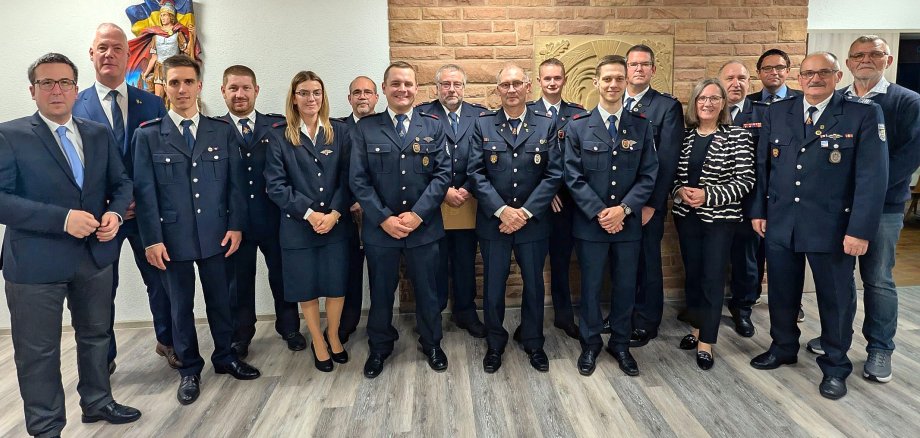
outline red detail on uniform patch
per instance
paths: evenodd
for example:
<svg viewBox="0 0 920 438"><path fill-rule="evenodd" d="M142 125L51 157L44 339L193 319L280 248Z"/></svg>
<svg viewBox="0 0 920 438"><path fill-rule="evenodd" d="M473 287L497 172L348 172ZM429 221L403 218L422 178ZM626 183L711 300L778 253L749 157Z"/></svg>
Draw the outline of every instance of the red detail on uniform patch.
<svg viewBox="0 0 920 438"><path fill-rule="evenodd" d="M276 128L286 123L287 122L277 122L271 125L273 126L271 127Z"/></svg>
<svg viewBox="0 0 920 438"><path fill-rule="evenodd" d="M139 126L139 127L143 127L155 122L157 122L161 120L161 118L157 118L155 119L149 120L142 122Z"/></svg>
<svg viewBox="0 0 920 438"><path fill-rule="evenodd" d="M560 140L564 140L565 136L564 130L559 130L558 133L558 139Z"/></svg>
<svg viewBox="0 0 920 438"><path fill-rule="evenodd" d="M574 115L572 118L572 120L577 120L579 119L587 116L591 114L589 113L581 113Z"/></svg>

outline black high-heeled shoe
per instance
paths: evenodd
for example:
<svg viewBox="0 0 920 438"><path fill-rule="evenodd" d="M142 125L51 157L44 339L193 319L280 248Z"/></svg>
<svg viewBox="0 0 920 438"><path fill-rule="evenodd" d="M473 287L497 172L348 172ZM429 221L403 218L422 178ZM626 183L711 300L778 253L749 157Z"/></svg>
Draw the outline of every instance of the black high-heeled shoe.
<svg viewBox="0 0 920 438"><path fill-rule="evenodd" d="M714 358L710 352L702 351L697 351L697 357L696 359L698 367L703 370L708 370L712 368L714 364Z"/></svg>
<svg viewBox="0 0 920 438"><path fill-rule="evenodd" d="M333 352L332 349L331 344L328 339L328 331L324 331L323 334L324 340L326 343L328 351L333 361L340 364L344 364L348 362L349 358L348 354L343 345L343 351L338 353Z"/></svg>
<svg viewBox="0 0 920 438"><path fill-rule="evenodd" d="M698 342L697 337L692 334L688 334L680 341L679 348L683 350L691 350L697 348Z"/></svg>
<svg viewBox="0 0 920 438"><path fill-rule="evenodd" d="M316 369L322 372L329 372L333 371L333 362L331 358L326 360L322 360L318 359L315 348L313 342L311 342L311 349L313 353L315 364Z"/></svg>

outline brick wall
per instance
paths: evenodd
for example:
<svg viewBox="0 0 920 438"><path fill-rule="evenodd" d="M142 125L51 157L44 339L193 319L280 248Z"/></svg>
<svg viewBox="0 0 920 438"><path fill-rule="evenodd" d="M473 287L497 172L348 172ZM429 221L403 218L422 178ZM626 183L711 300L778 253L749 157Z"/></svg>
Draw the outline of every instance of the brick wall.
<svg viewBox="0 0 920 438"><path fill-rule="evenodd" d="M721 65L729 59L741 59L752 70L758 57L764 50L775 47L787 51L793 57L793 65L798 65L806 51L808 0L389 0L390 59L408 61L420 69L419 82L423 85L432 84L436 69L447 61L462 65L468 75L467 100L495 107L498 101L493 94L496 73L504 63L511 61L526 69L533 68L533 40L534 36L577 35L669 35L674 37L674 94L685 103L695 82L704 77L714 76ZM665 287L673 292L682 288L682 273L673 228L669 226L664 245ZM431 99L436 96L432 86L423 86L419 99ZM509 284L509 297L519 293L519 278ZM753 81L752 91L760 90L760 83Z"/></svg>

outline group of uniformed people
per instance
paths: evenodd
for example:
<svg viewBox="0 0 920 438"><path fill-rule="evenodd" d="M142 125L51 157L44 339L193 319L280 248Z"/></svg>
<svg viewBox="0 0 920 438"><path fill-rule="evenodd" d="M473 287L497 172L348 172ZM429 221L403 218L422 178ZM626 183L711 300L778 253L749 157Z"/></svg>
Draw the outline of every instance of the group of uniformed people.
<svg viewBox="0 0 920 438"><path fill-rule="evenodd" d="M275 329L292 351L306 349L296 302L301 304L316 369L326 372L349 360L345 345L360 319L363 263L366 256L371 301L366 325L370 350L363 371L367 379L379 376L399 336L391 321L402 259L415 295L418 342L430 368L446 371L441 315L453 290L451 321L488 345L482 364L487 374L499 371L509 336L504 326L506 285L513 255L524 281L520 325L512 335L537 371L550 369L544 346L543 265L550 256L554 326L581 343L578 372L591 376L604 346L627 376L641 372L630 351L657 337L663 309L661 246L669 199L686 271L687 307L680 317L692 325L679 348L696 350L699 368L711 369L723 299L725 269L732 266L730 311L738 334L752 337L751 308L759 297L765 255L770 291L771 349L750 361L753 368L770 369L796 362L805 260L815 273L822 337L808 343L823 371L820 394L835 399L845 395L856 297L853 275L855 260L882 245L879 266L890 282L896 233L878 226L902 199L920 157L917 132L920 97L881 78L891 58L885 40L870 35L853 42L846 64L855 73L872 66L845 93L834 90L842 74L836 56L824 52L807 55L799 70L800 95L783 84L791 66L787 54L772 48L757 63L765 91L748 95L749 73L741 61L726 62L715 79L702 80L692 91L686 117L678 99L649 87L656 70L654 51L643 44L598 60L593 81L600 102L592 111L562 100L566 69L556 58L544 61L537 69L542 98L527 103L533 81L525 70L510 63L497 72L495 91L502 101L497 111L464 101L466 76L460 65L444 64L434 77L438 100L417 105L418 79L410 63L392 62L382 76L387 109L376 114L377 84L363 75L350 82L348 100L354 112L342 119L330 118L328 91L317 73L302 70L292 78L283 116L254 111L259 89L254 71L240 64L225 69L221 90L229 112L220 118L200 115L197 103L202 88L200 64L181 54L164 61L169 112L157 97L124 83L127 37L117 25L99 25L91 50L97 83L77 95L77 69L64 55L46 54L29 68L30 89L40 110L33 116L0 125L0 221L7 226L3 249L17 370L30 435L59 435L65 421L59 365L60 311L65 296L72 310L77 339L83 421L132 422L141 412L112 401L108 375L114 371L113 302L117 282L112 265L123 241L128 238L149 293L157 341L155 351L180 373L177 400L186 405L198 399L204 362L199 354L193 309L197 265L214 349L211 359L216 372L244 380L259 378L259 370L245 362L255 330L256 251L263 252L275 305ZM889 381L893 330L885 321L882 346L871 346L864 376ZM475 208L475 228L445 230L441 207ZM576 326L567 275L574 250L581 274L580 326ZM483 322L476 311L475 253L478 245L483 261ZM611 304L606 318L600 303L605 274L610 276ZM324 298L328 326L321 328L319 299ZM886 277L865 267L862 277Z"/></svg>

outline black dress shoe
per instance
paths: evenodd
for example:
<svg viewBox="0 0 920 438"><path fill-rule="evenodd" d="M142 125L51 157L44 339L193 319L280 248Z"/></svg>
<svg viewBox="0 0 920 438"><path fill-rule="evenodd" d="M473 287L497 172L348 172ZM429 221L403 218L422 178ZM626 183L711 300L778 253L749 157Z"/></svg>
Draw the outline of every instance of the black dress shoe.
<svg viewBox="0 0 920 438"><path fill-rule="evenodd" d="M634 329L631 334L629 344L630 347L641 347L647 345L649 341L657 337L657 333L653 333L647 330L643 329Z"/></svg>
<svg viewBox="0 0 920 438"><path fill-rule="evenodd" d="M549 368L549 360L545 352L542 348L532 349L526 349L525 351L529 358L530 363L532 367L538 371L543 372L548 372Z"/></svg>
<svg viewBox="0 0 920 438"><path fill-rule="evenodd" d="M141 417L141 412L134 408L116 403L114 400L100 409L98 413L91 415L84 413L82 416L82 423L94 423L98 421L105 421L112 424L124 424L133 422Z"/></svg>
<svg viewBox="0 0 920 438"><path fill-rule="evenodd" d="M573 339L580 339L580 335L578 326L574 322L570 322L566 323L554 323L555 327L561 330L569 337Z"/></svg>
<svg viewBox="0 0 920 438"><path fill-rule="evenodd" d="M708 370L712 368L714 364L714 358L710 352L702 351L698 351L697 354L696 361L699 368L703 370Z"/></svg>
<svg viewBox="0 0 920 438"><path fill-rule="evenodd" d="M307 341L304 336L300 333L295 331L281 337L287 342L287 348L292 351L300 351L305 349Z"/></svg>
<svg viewBox="0 0 920 438"><path fill-rule="evenodd" d="M384 365L387 355L371 353L368 358L364 366L363 374L367 378L372 379L378 377L382 373Z"/></svg>
<svg viewBox="0 0 920 438"><path fill-rule="evenodd" d="M433 347L428 349L424 349L423 353L426 357L429 367L436 372L444 372L448 367L448 359L444 351L439 347Z"/></svg>
<svg viewBox="0 0 920 438"><path fill-rule="evenodd" d="M640 373L637 363L629 351L617 352L607 346L606 351L614 357L617 361L621 370L626 374L630 376L638 376Z"/></svg>
<svg viewBox="0 0 920 438"><path fill-rule="evenodd" d="M116 369L116 363L113 361L112 361L108 363L108 371L111 376L115 371Z"/></svg>
<svg viewBox="0 0 920 438"><path fill-rule="evenodd" d="M578 359L577 364L579 373L584 376L588 376L592 375L596 368L596 364L598 352L590 349L584 349Z"/></svg>
<svg viewBox="0 0 920 438"><path fill-rule="evenodd" d="M601 333L604 334L612 334L612 329L610 323L609 318L604 318Z"/></svg>
<svg viewBox="0 0 920 438"><path fill-rule="evenodd" d="M688 334L680 341L679 348L683 350L692 350L697 348L698 343L698 339L692 334Z"/></svg>
<svg viewBox="0 0 920 438"><path fill-rule="evenodd" d="M822 396L829 399L834 400L840 399L847 394L846 380L838 377L824 376L819 386L819 391Z"/></svg>
<svg viewBox="0 0 920 438"><path fill-rule="evenodd" d="M328 338L328 331L324 331L323 334L324 340L326 343L328 351L330 354L332 361L340 364L344 364L348 362L349 356L347 352L348 351L344 349L344 345L342 351L337 353L333 352L331 344Z"/></svg>
<svg viewBox="0 0 920 438"><path fill-rule="evenodd" d="M243 359L247 357L249 353L249 342L233 342L231 345L231 349L238 359Z"/></svg>
<svg viewBox="0 0 920 438"><path fill-rule="evenodd" d="M233 377L239 380L252 380L257 378L261 375L259 370L245 362L239 359L224 365L215 365L215 374L229 374Z"/></svg>
<svg viewBox="0 0 920 438"><path fill-rule="evenodd" d="M495 349L488 349L485 356L483 360L483 368L485 372L490 374L497 372L500 368L502 364L502 353Z"/></svg>
<svg viewBox="0 0 920 438"><path fill-rule="evenodd" d="M314 357L314 364L316 369L322 372L332 372L334 367L332 358L321 360L316 356L316 352L314 344L311 342L310 346Z"/></svg>
<svg viewBox="0 0 920 438"><path fill-rule="evenodd" d="M750 318L750 314L743 314L737 309L729 309L735 326L736 333L743 337L752 337L755 333L755 328Z"/></svg>
<svg viewBox="0 0 920 438"><path fill-rule="evenodd" d="M181 405L188 405L196 401L200 393L200 377L197 375L192 375L190 376L181 376L180 383L177 393L177 398Z"/></svg>
<svg viewBox="0 0 920 438"><path fill-rule="evenodd" d="M753 358L750 362L750 364L753 368L763 370L770 370L778 368L783 365L789 365L797 363L797 357L787 358L789 359L783 359L775 355L772 352L768 351Z"/></svg>
<svg viewBox="0 0 920 438"><path fill-rule="evenodd" d="M485 326L478 318L478 316L473 316L467 320L461 320L452 315L450 319L457 327L467 331L473 338L485 338L487 335L487 330Z"/></svg>

